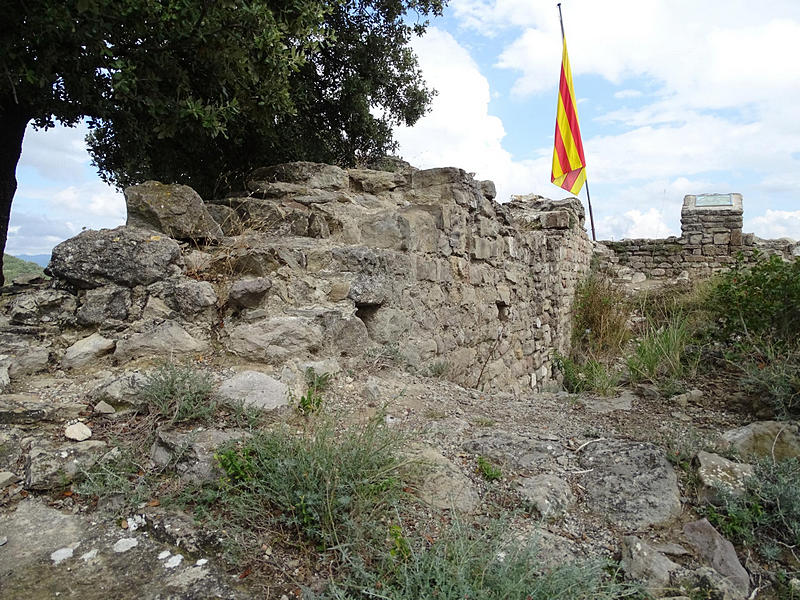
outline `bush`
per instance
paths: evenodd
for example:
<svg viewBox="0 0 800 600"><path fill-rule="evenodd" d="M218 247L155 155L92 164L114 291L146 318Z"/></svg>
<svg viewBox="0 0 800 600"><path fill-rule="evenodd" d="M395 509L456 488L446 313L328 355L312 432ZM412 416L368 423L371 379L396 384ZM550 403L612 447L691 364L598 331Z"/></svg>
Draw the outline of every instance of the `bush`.
<svg viewBox="0 0 800 600"><path fill-rule="evenodd" d="M477 460L477 469L484 479L488 481L494 481L502 478L502 472L500 468L496 466L490 461L483 456L479 456Z"/></svg>
<svg viewBox="0 0 800 600"><path fill-rule="evenodd" d="M762 460L754 465L754 476L747 480L745 494L736 497L720 489L720 506L709 505L704 509L708 519L733 541L755 549L765 560L776 561L785 553L791 553L795 561L800 560L797 551L800 546L800 462L797 457L777 462Z"/></svg>
<svg viewBox="0 0 800 600"><path fill-rule="evenodd" d="M746 390L767 398L776 415L782 418L790 418L800 414L800 347L782 347L768 341L761 344L748 346L748 351L743 353L746 358L740 363L744 373L741 383Z"/></svg>
<svg viewBox="0 0 800 600"><path fill-rule="evenodd" d="M284 427L268 432L258 432L246 441L223 446L216 456L227 477L206 497L212 510L220 510L228 528L239 528L244 545L238 550L247 552L257 547L259 534L278 531L325 549L347 542L369 539L382 529L375 523L401 494L399 478L400 461L395 453L400 442L398 434L387 430L379 416L366 425L337 434L333 423L328 418L308 425L309 430L298 435Z"/></svg>
<svg viewBox="0 0 800 600"><path fill-rule="evenodd" d="M576 291L573 325L573 344L590 355L597 356L617 355L631 335L628 327L629 309L629 302L623 291L615 286L607 279L597 274L592 274L579 285Z"/></svg>
<svg viewBox="0 0 800 600"><path fill-rule="evenodd" d="M306 392L297 399L297 411L306 415L316 412L321 408L323 400L322 393L329 388L331 373L317 374L313 368L310 367L305 370Z"/></svg>
<svg viewBox="0 0 800 600"><path fill-rule="evenodd" d="M544 566L534 543L510 542L503 522L495 522L483 531L477 531L456 520L436 541L409 544L404 537L405 551L390 554L374 569L368 569L357 560L351 561L352 575L340 583L333 583L323 598L339 600L378 598L389 600L415 600L431 598L438 600L577 600L598 600L624 597L632 593L632 588L615 582L608 576L605 563L565 564L549 570Z"/></svg>
<svg viewBox="0 0 800 600"><path fill-rule="evenodd" d="M610 367L599 361L591 358L582 363L555 353L554 358L555 367L563 374L563 385L566 390L572 393L594 392L603 395L610 395L616 390L620 380L620 375Z"/></svg>
<svg viewBox="0 0 800 600"><path fill-rule="evenodd" d="M179 366L171 364L165 364L147 375L141 394L147 404L150 413L165 419L171 424L208 419L216 412L217 404L211 399L212 383L209 375L188 366Z"/></svg>
<svg viewBox="0 0 800 600"><path fill-rule="evenodd" d="M731 271L721 276L711 295L711 301L719 317L720 327L724 337L765 335L776 340L791 342L795 341L800 327L800 258L786 263L779 257L774 255L767 258L756 257L758 262L746 268L740 259Z"/></svg>

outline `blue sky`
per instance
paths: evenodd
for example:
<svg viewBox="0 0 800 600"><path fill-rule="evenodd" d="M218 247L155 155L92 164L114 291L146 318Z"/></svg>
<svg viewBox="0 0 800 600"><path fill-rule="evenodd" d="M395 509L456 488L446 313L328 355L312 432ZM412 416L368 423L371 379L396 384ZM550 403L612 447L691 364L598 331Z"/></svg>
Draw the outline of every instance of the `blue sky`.
<svg viewBox="0 0 800 600"><path fill-rule="evenodd" d="M679 235L679 212L685 193L740 192L744 196L745 230L767 238L788 236L800 240L800 101L800 2L788 1L582 0L564 0L562 5L599 239ZM427 36L413 42L427 80L438 92L430 113L412 128L396 131L403 157L418 167L458 166L496 183L501 201L513 194L535 193L556 199L566 194L549 182L560 55L558 13L555 2L536 0L451 0L443 18L434 20ZM81 144L85 130L59 128L45 132L27 131L18 175L19 189L14 203L7 251L13 254L38 254L85 228L111 227L125 222L124 200L98 179Z"/></svg>

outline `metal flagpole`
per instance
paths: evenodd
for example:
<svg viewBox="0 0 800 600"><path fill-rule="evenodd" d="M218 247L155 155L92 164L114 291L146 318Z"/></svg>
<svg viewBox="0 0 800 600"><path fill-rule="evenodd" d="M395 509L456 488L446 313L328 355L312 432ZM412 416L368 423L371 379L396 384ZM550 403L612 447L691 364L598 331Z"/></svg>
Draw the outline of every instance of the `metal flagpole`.
<svg viewBox="0 0 800 600"><path fill-rule="evenodd" d="M584 183L586 191L588 205L589 211L591 228L592 232L592 237L593 241L596 241L596 237L595 230L592 207L589 190L588 181L588 176ZM559 15L562 37L562 42L565 37L562 13L561 8L561 3L558 3L557 6L559 11Z"/></svg>

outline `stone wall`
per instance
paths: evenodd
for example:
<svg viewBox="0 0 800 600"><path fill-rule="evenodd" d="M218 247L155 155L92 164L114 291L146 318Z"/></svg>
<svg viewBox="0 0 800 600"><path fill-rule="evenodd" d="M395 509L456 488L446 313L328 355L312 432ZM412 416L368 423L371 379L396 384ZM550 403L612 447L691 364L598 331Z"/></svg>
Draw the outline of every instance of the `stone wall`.
<svg viewBox="0 0 800 600"><path fill-rule="evenodd" d="M776 254L787 260L800 256L800 243L789 239L763 240L751 234L742 234L743 202L740 194L710 195L725 198L720 201L708 199L709 207L700 202L705 197L690 195L685 197L681 215L681 236L662 239L629 239L618 241L603 241L595 246L596 261L600 270L621 281L637 283L647 280L665 280L669 279L690 280L705 278L731 267L740 255L745 263L752 262L756 256Z"/></svg>
<svg viewBox="0 0 800 600"><path fill-rule="evenodd" d="M92 338L117 364L161 356L198 356L217 351L232 354L279 374L331 361L356 369L391 360L421 373L432 372L469 387L514 391L544 388L552 379L552 350L569 351L570 313L576 284L588 270L592 247L583 229L583 208L577 200L553 201L526 195L502 206L494 201L494 186L453 167L418 171L405 166L394 172L347 169L309 163L294 163L255 171L246 191L206 204L189 188L151 182L126 190L130 225L112 230L86 231L56 247L48 270L54 282L5 298L2 308L10 327L25 328L51 340L50 362L75 367L75 342ZM22 361L26 348L18 346L12 355Z"/></svg>

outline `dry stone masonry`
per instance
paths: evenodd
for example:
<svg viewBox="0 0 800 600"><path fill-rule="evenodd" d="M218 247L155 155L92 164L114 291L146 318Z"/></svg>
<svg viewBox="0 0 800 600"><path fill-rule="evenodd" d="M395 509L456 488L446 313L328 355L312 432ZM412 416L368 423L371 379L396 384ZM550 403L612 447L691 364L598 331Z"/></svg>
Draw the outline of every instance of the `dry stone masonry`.
<svg viewBox="0 0 800 600"><path fill-rule="evenodd" d="M681 236L662 239L636 239L616 241L604 241L597 245L595 251L598 256L600 268L621 280L636 283L649 279L699 279L727 269L734 264L740 255L745 262L751 262L757 255L776 254L786 259L800 256L800 243L787 239L763 240L751 234L742 234L743 200L741 194L726 194L685 195L681 215Z"/></svg>
<svg viewBox="0 0 800 600"><path fill-rule="evenodd" d="M567 353L570 336L570 313L575 287L590 266L591 246L583 229L584 211L576 199L552 201L536 196L521 196L506 204L495 203L495 186L456 168L417 170L401 163L395 171L347 169L315 163L293 163L256 170L243 191L206 204L188 187L150 182L127 189L128 225L111 230L86 231L55 248L48 271L54 281L12 297L6 308L13 326L33 328L51 342L51 359L73 368L87 357L111 353L117 365L141 358L195 356L220 347L244 361L276 368L289 362L298 368L322 359L392 358L422 372L434 369L448 379L468 387L512 391L539 390L551 383L553 350ZM29 348L18 340L11 362L23 360Z"/></svg>

